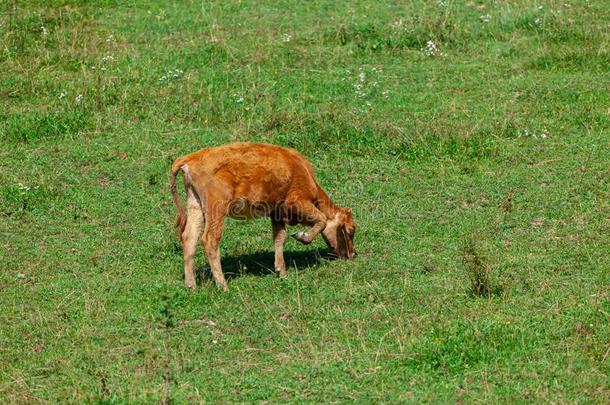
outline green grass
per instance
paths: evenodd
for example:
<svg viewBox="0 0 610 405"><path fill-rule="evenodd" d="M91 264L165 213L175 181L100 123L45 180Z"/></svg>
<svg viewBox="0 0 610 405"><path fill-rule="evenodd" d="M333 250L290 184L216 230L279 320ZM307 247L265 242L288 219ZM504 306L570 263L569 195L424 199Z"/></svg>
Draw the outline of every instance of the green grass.
<svg viewBox="0 0 610 405"><path fill-rule="evenodd" d="M296 402L500 402L607 403L610 392L610 56L610 8L605 1L426 2L242 1L195 2L136 1L108 2L10 1L0 3L0 359L0 403L81 402L97 403L156 402L166 396L175 403L249 401ZM282 281L271 274L273 258L269 221L228 222L222 245L223 267L231 275L228 294L216 290L208 278L194 294L182 285L182 255L172 227L175 213L168 187L169 166L176 157L203 147L238 140L269 142L297 148L315 164L319 180L337 203L353 208L358 226L356 261L327 261L321 239L307 248L290 239L286 244L289 278ZM434 41L438 54L426 56L427 41ZM199 252L198 265L204 274L205 257Z"/></svg>

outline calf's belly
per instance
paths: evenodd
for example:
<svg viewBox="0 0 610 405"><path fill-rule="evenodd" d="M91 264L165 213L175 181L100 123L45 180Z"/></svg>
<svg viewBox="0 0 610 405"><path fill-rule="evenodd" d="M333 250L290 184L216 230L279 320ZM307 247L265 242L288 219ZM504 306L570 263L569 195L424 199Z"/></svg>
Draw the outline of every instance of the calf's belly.
<svg viewBox="0 0 610 405"><path fill-rule="evenodd" d="M270 204L263 202L252 202L245 198L239 198L234 200L229 204L228 211L228 216L234 219L242 220L246 220L263 217L267 217L274 211L275 207Z"/></svg>

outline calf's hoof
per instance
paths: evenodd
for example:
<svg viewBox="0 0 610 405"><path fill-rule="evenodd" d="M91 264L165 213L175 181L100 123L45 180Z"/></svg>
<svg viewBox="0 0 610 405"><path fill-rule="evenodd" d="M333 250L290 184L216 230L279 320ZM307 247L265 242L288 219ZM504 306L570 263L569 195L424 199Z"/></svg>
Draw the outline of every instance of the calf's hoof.
<svg viewBox="0 0 610 405"><path fill-rule="evenodd" d="M195 290L196 288L196 283L193 279L193 281L188 280L190 281L185 281L185 287L190 290Z"/></svg>
<svg viewBox="0 0 610 405"><path fill-rule="evenodd" d="M293 233L291 236L295 239L304 244L309 244L310 242L308 239L308 235L306 232L302 231L300 231Z"/></svg>

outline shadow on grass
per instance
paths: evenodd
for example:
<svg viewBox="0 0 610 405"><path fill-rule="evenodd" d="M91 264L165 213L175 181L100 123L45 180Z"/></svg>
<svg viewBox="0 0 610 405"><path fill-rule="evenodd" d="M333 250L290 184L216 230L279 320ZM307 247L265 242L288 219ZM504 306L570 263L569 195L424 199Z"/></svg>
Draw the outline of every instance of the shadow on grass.
<svg viewBox="0 0 610 405"><path fill-rule="evenodd" d="M245 275L264 276L275 275L274 266L274 251L261 251L255 253L242 255L230 256L225 256L221 257L221 263L224 274L227 279L234 279ZM335 260L336 258L329 249L313 249L305 251L285 251L284 256L288 272L296 270L301 271L318 264L326 260ZM197 267L196 272L197 281L200 282L212 279L211 271L206 259L204 258L206 264Z"/></svg>

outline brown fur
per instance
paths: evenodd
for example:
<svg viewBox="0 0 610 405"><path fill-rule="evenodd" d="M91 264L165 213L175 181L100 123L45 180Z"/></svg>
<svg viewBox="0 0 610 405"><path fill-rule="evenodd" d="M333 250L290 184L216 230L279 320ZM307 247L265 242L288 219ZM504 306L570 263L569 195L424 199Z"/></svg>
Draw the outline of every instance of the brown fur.
<svg viewBox="0 0 610 405"><path fill-rule="evenodd" d="M292 236L304 244L309 243L321 232L325 241L339 258L352 258L355 254L353 243L355 226L350 209L341 208L335 205L316 181L312 165L295 150L273 145L240 142L217 147L205 148L177 159L171 167L170 187L178 212L176 223L183 248L185 263L185 284L191 288L196 288L193 269L196 241L204 225L202 240L216 283L224 289L228 288L220 266L219 245L226 215L239 220L266 216L271 218L275 248L275 267L280 276L286 275L283 253L283 246L286 236L285 226L299 224L311 226L309 232L297 232ZM182 169L187 197L186 209L176 190L175 177Z"/></svg>
<svg viewBox="0 0 610 405"><path fill-rule="evenodd" d="M181 236L184 231L186 224L186 217L185 208L177 192L177 189L175 184L175 180L177 173L181 170L180 159L178 159L173 165L171 170L170 183L170 189L172 194L173 200L178 210L178 212L175 225L178 229L178 235L181 239Z"/></svg>

